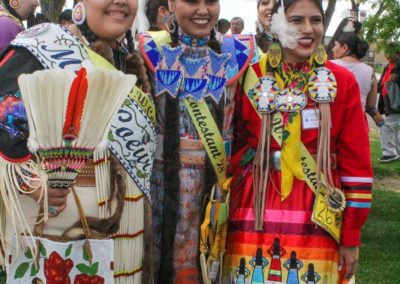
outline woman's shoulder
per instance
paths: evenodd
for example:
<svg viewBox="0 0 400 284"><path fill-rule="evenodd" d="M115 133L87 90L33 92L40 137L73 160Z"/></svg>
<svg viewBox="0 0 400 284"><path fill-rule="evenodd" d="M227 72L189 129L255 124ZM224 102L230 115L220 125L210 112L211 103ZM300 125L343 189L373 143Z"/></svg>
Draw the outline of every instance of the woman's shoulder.
<svg viewBox="0 0 400 284"><path fill-rule="evenodd" d="M328 60L325 65L325 67L329 69L334 75L337 81L355 80L354 74L349 70L345 67L341 65L334 61Z"/></svg>
<svg viewBox="0 0 400 284"><path fill-rule="evenodd" d="M82 60L86 59L88 56L83 43L79 39L78 37L71 32L55 24L45 23L34 26L18 34L18 36L11 42L11 46L16 47L21 47L26 49L40 61L44 68L48 68L52 69L56 68L72 70L76 70L80 68Z"/></svg>
<svg viewBox="0 0 400 284"><path fill-rule="evenodd" d="M141 55L144 59L146 66L153 72L154 72L160 57L160 50L162 45L167 44L171 44L171 38L169 33L165 31L157 31L153 32L149 31L147 32L143 32L138 35L139 50Z"/></svg>

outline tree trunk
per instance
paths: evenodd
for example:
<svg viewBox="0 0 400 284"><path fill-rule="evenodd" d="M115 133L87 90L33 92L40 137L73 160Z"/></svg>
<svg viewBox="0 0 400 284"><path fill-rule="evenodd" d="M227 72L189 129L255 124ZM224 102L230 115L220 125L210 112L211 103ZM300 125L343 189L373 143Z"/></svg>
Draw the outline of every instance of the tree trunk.
<svg viewBox="0 0 400 284"><path fill-rule="evenodd" d="M45 15L49 21L53 22L57 22L58 18L62 11L65 5L66 0L40 0L41 13Z"/></svg>
<svg viewBox="0 0 400 284"><path fill-rule="evenodd" d="M327 31L331 21L333 14L334 13L337 0L329 0L328 3L328 5L325 11L325 31Z"/></svg>

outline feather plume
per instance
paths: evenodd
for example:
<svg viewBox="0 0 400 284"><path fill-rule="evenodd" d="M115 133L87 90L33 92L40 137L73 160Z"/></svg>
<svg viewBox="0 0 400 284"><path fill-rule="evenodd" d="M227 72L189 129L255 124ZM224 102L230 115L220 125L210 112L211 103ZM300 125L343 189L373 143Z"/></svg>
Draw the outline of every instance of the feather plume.
<svg viewBox="0 0 400 284"><path fill-rule="evenodd" d="M72 84L70 92L68 98L68 103L66 113L65 122L63 128L63 140L70 141L76 139L78 136L80 131L83 112L87 91L88 85L86 75L87 74L86 69L83 68L78 71L77 75Z"/></svg>
<svg viewBox="0 0 400 284"><path fill-rule="evenodd" d="M277 36L282 46L288 48L292 49L296 47L297 42L301 35L297 28L286 20L286 18L283 5L278 9L277 13L272 16L271 23L271 28L270 26L271 33Z"/></svg>

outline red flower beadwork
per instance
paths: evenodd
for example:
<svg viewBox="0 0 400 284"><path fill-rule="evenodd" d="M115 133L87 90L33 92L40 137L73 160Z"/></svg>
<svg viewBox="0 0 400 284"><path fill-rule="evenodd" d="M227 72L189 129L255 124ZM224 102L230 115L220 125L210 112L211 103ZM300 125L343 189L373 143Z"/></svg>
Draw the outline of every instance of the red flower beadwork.
<svg viewBox="0 0 400 284"><path fill-rule="evenodd" d="M101 277L97 275L93 275L79 274L78 276L77 274L74 280L74 284L104 284L104 278Z"/></svg>
<svg viewBox="0 0 400 284"><path fill-rule="evenodd" d="M69 274L73 266L72 260L68 258L69 259L64 260L57 252L53 251L48 258L44 260L44 272L46 279L46 284L70 284L71 282Z"/></svg>

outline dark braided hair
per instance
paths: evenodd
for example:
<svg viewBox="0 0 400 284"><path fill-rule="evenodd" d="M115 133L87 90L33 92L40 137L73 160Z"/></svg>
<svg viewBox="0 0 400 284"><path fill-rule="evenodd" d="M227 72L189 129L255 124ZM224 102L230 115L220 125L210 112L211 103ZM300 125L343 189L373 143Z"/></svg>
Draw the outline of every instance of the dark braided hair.
<svg viewBox="0 0 400 284"><path fill-rule="evenodd" d="M172 40L171 45L172 47L176 47L178 45L179 39L178 24L175 18L174 19L175 29L171 34L170 32L171 40Z"/></svg>
<svg viewBox="0 0 400 284"><path fill-rule="evenodd" d="M222 53L221 46L220 42L216 39L216 33L215 29L212 29L210 34L210 38L208 42L208 47L210 48L217 53L220 54Z"/></svg>
<svg viewBox="0 0 400 284"><path fill-rule="evenodd" d="M86 20L83 24L77 26L83 36L87 39L89 43L91 43L95 42L98 38L90 29L88 25Z"/></svg>
<svg viewBox="0 0 400 284"><path fill-rule="evenodd" d="M127 42L127 46L129 53L133 53L135 52L134 39L132 34L132 30L130 29L126 32L125 37Z"/></svg>

